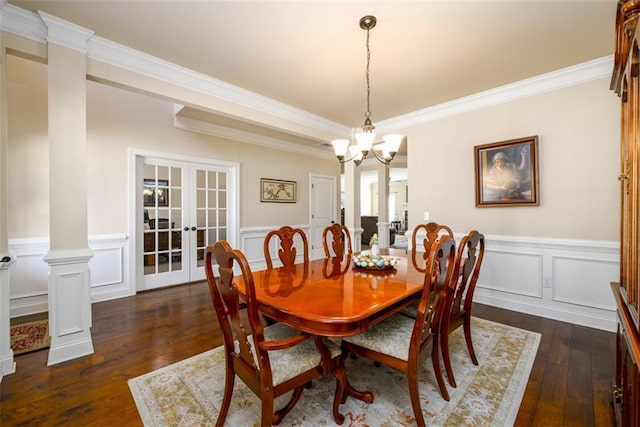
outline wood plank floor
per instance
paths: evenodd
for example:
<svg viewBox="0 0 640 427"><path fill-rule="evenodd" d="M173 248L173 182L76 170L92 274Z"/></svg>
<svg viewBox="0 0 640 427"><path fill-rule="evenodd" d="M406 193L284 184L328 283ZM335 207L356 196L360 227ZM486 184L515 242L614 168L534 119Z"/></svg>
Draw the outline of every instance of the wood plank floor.
<svg viewBox="0 0 640 427"><path fill-rule="evenodd" d="M54 425L77 426L140 426L141 422L127 384L127 380L205 351L222 344L206 282L140 293L136 296L92 304L94 354L47 368L47 350L16 356L17 369L15 374L5 376L1 383L0 426L50 426ZM610 426L615 423L609 397L614 371L615 334L483 305L475 305L474 316L542 333L541 343L516 422L516 426Z"/></svg>

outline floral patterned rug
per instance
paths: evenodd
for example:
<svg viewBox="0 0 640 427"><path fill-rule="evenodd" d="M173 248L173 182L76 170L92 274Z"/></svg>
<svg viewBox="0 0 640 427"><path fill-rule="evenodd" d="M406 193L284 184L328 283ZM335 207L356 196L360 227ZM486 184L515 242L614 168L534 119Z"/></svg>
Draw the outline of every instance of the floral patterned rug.
<svg viewBox="0 0 640 427"><path fill-rule="evenodd" d="M15 355L21 354L46 348L50 345L49 325L48 320L40 320L16 325L10 327L10 345Z"/></svg>
<svg viewBox="0 0 640 427"><path fill-rule="evenodd" d="M454 332L450 338L452 365L456 374L457 388L448 387L451 399L448 403L440 397L432 368L432 360L426 360L419 376L423 413L428 426L458 426L465 425L506 426L514 423L537 351L541 335L474 317L472 329L475 350L480 363L477 367L470 362L461 328ZM143 423L147 426L214 426L216 420L224 389L224 353L220 347L130 380L129 385ZM404 426L415 425L405 375L386 366L376 367L367 359L357 358L347 360L347 375L354 388L374 392L374 402L369 404L350 398L339 409L346 418L343 426ZM305 389L298 403L282 422L282 426L336 426L330 411L336 382L332 376L314 380L311 389ZM240 380L236 380L230 409L225 426L251 426L260 424L260 401ZM281 407L288 398L288 394L276 400L276 407Z"/></svg>

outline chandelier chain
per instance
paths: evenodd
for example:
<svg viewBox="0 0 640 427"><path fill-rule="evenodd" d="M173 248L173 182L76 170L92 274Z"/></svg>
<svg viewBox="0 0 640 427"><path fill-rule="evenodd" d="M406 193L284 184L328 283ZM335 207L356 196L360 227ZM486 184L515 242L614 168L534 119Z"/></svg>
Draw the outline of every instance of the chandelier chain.
<svg viewBox="0 0 640 427"><path fill-rule="evenodd" d="M371 60L370 39L370 29L374 28L377 21L374 15L366 15L359 20L360 28L366 30L366 105L365 120L361 127L359 132L355 133L356 144L350 145L349 139L337 139L332 141L335 154L341 165L352 160L357 168L371 153L380 163L388 166L398 152L403 139L402 135L396 134L386 135L383 137L384 143L374 144L375 135L374 131L375 127L371 121L370 100L371 85L370 80L370 64Z"/></svg>
<svg viewBox="0 0 640 427"><path fill-rule="evenodd" d="M370 107L370 70L369 72L370 64L370 51L369 34L369 30L367 27L366 50L367 48L366 65L366 76L367 98L367 109L365 113L365 118L370 118L371 114Z"/></svg>

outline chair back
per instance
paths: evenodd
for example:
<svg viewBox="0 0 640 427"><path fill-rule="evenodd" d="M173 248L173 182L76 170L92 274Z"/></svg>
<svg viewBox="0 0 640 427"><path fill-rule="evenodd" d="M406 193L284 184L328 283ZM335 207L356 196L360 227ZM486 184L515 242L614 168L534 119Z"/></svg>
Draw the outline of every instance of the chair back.
<svg viewBox="0 0 640 427"><path fill-rule="evenodd" d="M352 253L352 243L350 233L347 227L340 224L335 223L323 229L322 239L325 258L328 258L332 256L331 251L332 249L334 257L341 258L346 254L350 256Z"/></svg>
<svg viewBox="0 0 640 427"><path fill-rule="evenodd" d="M459 245L457 255L457 265L456 269L459 273L459 277L451 282L449 294L449 298L451 299L449 313L453 316L465 310L470 312L474 293L480 270L484 254L485 246L485 240L484 235L473 229L470 233L462 238ZM464 298L464 307L462 307L462 302Z"/></svg>
<svg viewBox="0 0 640 427"><path fill-rule="evenodd" d="M427 264L425 272L425 282L417 310L416 317L409 350L409 354L419 355L419 359L426 356L427 343L438 334L448 287L455 272L456 256L455 240L447 235L442 235L431 245L427 260Z"/></svg>
<svg viewBox="0 0 640 427"><path fill-rule="evenodd" d="M248 263L243 253L239 250L233 250L227 241L219 241L212 245L207 246L205 254L205 271L217 318L223 334L224 344L228 363L232 364L236 373L250 388L259 387L261 383L256 380L264 381L260 372L270 375L271 371L267 353L260 354L261 357L254 358L253 352L259 348L259 343L264 341L263 329L257 309L257 304L253 276ZM245 288L244 300L246 305L247 326L243 320L244 316L240 312L244 305L240 300L240 295L234 280L234 262L238 265ZM219 277L216 281L212 268L213 258L219 268ZM253 349L249 339L251 335L257 349ZM253 392L259 394L259 388ZM268 378L266 383L270 382L272 378Z"/></svg>
<svg viewBox="0 0 640 427"><path fill-rule="evenodd" d="M430 222L425 224L420 224L414 228L412 235L411 250L412 263L417 270L422 272L426 271L427 260L430 254L431 246L435 243L439 236L444 235L454 238L454 235L452 231L448 226L439 224L435 222ZM416 250L418 246L418 234L423 229L426 235L421 243L424 250L424 252L419 256Z"/></svg>
<svg viewBox="0 0 640 427"><path fill-rule="evenodd" d="M301 237L304 262L308 264L309 258L308 240L303 230L299 228L293 228L289 226L283 226L278 229L270 231L265 238L263 248L266 262L269 269L273 268L273 261L270 250L271 248L271 240L277 237L279 241L278 248L278 256L283 266L291 267L295 264L298 251L294 244L295 235Z"/></svg>

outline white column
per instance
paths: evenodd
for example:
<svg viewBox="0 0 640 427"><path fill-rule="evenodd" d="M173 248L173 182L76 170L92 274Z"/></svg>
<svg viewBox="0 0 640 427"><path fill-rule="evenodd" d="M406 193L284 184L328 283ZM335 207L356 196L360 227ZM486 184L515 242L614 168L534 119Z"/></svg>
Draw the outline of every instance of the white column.
<svg viewBox="0 0 640 427"><path fill-rule="evenodd" d="M8 160L7 101L6 78L6 49L0 38L0 382L3 376L16 372L13 352L10 346L10 322L9 301L10 295L9 268L12 262L2 262L2 258L9 257L8 248Z"/></svg>
<svg viewBox="0 0 640 427"><path fill-rule="evenodd" d="M389 233L390 224L388 217L388 205L389 183L389 166L380 163L377 168L378 178L378 239L380 248L388 248L390 245L390 231Z"/></svg>
<svg viewBox="0 0 640 427"><path fill-rule="evenodd" d="M50 248L44 259L49 263L49 314L51 342L47 364L51 365L93 353L93 345L90 331L91 323L90 274L88 264L93 254L88 246L87 207L86 114L86 46L92 32L45 13L39 12L48 30L48 108L50 156Z"/></svg>
<svg viewBox="0 0 640 427"><path fill-rule="evenodd" d="M360 252L361 248L361 235L363 230L361 226L360 196L360 172L352 160L344 164L345 188L345 225L349 229L352 236L353 252Z"/></svg>

